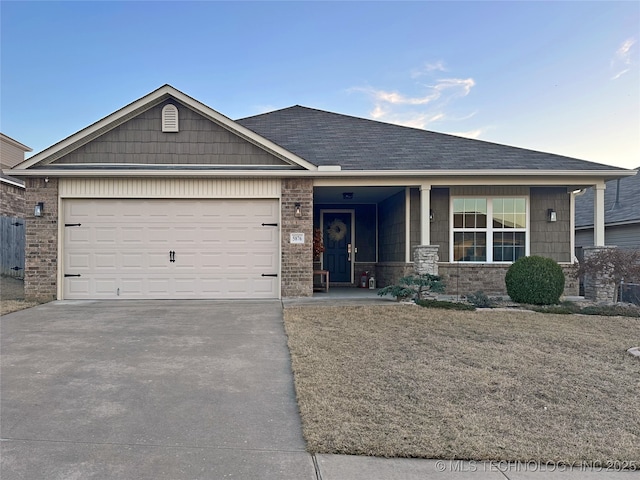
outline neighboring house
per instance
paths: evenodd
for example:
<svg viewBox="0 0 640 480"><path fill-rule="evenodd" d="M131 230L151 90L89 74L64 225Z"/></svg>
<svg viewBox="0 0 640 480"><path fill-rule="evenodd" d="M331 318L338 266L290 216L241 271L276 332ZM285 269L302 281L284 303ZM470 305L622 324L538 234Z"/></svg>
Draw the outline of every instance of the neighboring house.
<svg viewBox="0 0 640 480"><path fill-rule="evenodd" d="M31 152L31 149L12 138L0 133L0 237L2 241L0 248L0 274L18 277L22 277L24 273L25 217L25 188L22 180L5 174L5 171L24 161L25 152Z"/></svg>
<svg viewBox="0 0 640 480"><path fill-rule="evenodd" d="M413 253L439 251L438 268L451 293L504 292L504 275L512 261L524 255L545 255L572 269L574 190L596 185L599 199L605 181L631 175L630 171L566 157L409 128L297 106L234 121L167 84L21 163L11 173L26 179L28 210L40 203L43 214L28 223L27 296L46 299L155 298L275 298L313 295L313 270L329 270L332 284L355 285L362 270L374 274L380 287L413 270ZM312 244L315 225L323 230L325 251L314 265ZM594 236L600 246L604 241L601 211Z"/></svg>
<svg viewBox="0 0 640 480"><path fill-rule="evenodd" d="M635 176L607 181L604 199L605 240L606 245L613 245L623 248L629 248L640 249L640 174ZM593 233L594 219L593 204L594 192L590 187L584 194L576 198L576 248L593 246Z"/></svg>

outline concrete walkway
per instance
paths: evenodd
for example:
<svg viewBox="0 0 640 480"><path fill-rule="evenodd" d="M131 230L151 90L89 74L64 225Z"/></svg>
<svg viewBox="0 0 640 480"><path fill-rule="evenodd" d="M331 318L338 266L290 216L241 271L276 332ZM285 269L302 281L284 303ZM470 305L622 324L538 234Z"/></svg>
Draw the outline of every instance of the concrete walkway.
<svg viewBox="0 0 640 480"><path fill-rule="evenodd" d="M162 480L202 479L351 480L436 480L623 479L640 478L638 471L610 472L601 465L572 469L550 465L490 463L437 460L391 459L338 455L309 455L305 451L283 326L281 302L145 301L111 302L55 302L1 317L0 329L2 333L0 403L0 479L5 480L145 479ZM364 292L344 292L341 301L353 301L352 295Z"/></svg>

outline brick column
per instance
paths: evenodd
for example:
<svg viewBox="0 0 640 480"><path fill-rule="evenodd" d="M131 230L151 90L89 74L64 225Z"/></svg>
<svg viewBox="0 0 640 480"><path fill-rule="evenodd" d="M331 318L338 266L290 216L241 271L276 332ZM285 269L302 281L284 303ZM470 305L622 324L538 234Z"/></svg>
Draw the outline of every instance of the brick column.
<svg viewBox="0 0 640 480"><path fill-rule="evenodd" d="M57 299L58 231L58 178L49 178L47 182L44 178L27 178L25 182L25 209L26 231L25 272L24 290L26 300L49 301ZM40 202L44 204L42 217L34 217L34 206Z"/></svg>
<svg viewBox="0 0 640 480"><path fill-rule="evenodd" d="M414 247L413 253L414 263L414 267L416 274L421 275L423 274L438 275L438 251L439 247L436 245L421 245Z"/></svg>
<svg viewBox="0 0 640 480"><path fill-rule="evenodd" d="M281 285L283 297L304 297L313 295L313 181L309 179L283 179L281 187L281 208L282 272ZM291 233L304 233L304 244L291 244ZM302 215L299 219L295 217L295 203L300 203Z"/></svg>
<svg viewBox="0 0 640 480"><path fill-rule="evenodd" d="M610 271L605 271L598 275L585 275L584 282L584 295L586 299L598 302L612 302L615 289L615 284ZM595 246L591 247L583 247L584 259L585 261L592 256L608 249L617 248L614 246Z"/></svg>

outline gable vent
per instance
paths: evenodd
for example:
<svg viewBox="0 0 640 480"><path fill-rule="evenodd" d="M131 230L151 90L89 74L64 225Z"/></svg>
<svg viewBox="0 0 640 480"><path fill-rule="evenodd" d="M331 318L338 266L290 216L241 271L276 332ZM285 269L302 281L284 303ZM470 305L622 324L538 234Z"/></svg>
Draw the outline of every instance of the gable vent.
<svg viewBox="0 0 640 480"><path fill-rule="evenodd" d="M176 106L171 104L165 105L162 110L162 132L179 132L179 127L178 110Z"/></svg>

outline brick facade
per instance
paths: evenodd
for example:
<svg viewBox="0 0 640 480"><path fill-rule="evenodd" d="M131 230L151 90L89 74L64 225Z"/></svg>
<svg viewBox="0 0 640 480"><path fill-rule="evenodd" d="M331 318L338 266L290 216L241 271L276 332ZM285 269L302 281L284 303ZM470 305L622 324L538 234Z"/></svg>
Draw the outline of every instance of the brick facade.
<svg viewBox="0 0 640 480"><path fill-rule="evenodd" d="M413 263L398 262L386 262L384 263L378 263L375 268L376 274L376 283L379 288L398 283L399 279L403 277L415 274L414 265Z"/></svg>
<svg viewBox="0 0 640 480"><path fill-rule="evenodd" d="M27 178L26 183L25 199L26 219L26 247L25 270L25 298L33 300L44 301L56 300L57 296L58 216L58 180L54 178L48 179L47 183L44 178ZM33 206L42 201L44 205L43 215L39 217L34 217Z"/></svg>
<svg viewBox="0 0 640 480"><path fill-rule="evenodd" d="M506 295L505 275L510 265L490 264L461 264L439 263L439 273L446 285L446 294L464 296L481 290L488 295ZM576 266L571 264L560 264L565 274L565 283L564 296L578 296L578 280L575 276Z"/></svg>
<svg viewBox="0 0 640 480"><path fill-rule="evenodd" d="M281 293L283 297L304 297L313 295L313 181L309 179L283 179L281 187L281 218L282 264ZM290 244L290 233L305 233L305 244ZM294 216L296 203L300 203L302 215L299 219Z"/></svg>
<svg viewBox="0 0 640 480"><path fill-rule="evenodd" d="M25 217L25 188L1 181L0 184L0 214L4 216L23 218Z"/></svg>

